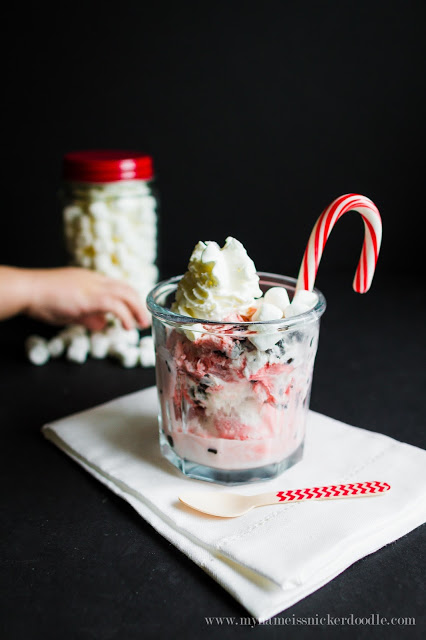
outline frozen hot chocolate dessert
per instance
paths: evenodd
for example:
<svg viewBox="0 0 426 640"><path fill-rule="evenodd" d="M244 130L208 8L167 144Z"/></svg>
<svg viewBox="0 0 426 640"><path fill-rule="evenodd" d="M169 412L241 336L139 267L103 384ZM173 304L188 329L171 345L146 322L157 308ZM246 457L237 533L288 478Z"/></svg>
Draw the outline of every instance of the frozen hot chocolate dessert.
<svg viewBox="0 0 426 640"><path fill-rule="evenodd" d="M366 293L371 285L381 243L382 227L380 214L375 204L367 197L351 193L336 198L320 215L313 228L304 253L297 280L286 276L258 272L241 243L229 237L222 249L214 242L199 242L193 250L186 275L161 282L148 296L148 306L152 314L156 349L157 380L160 403L160 442L163 455L189 477L231 484L274 478L301 458L314 362L318 340L320 318L326 307L324 296L313 287L326 242L334 225L346 212L357 211L364 221L364 241L353 284L355 292Z"/></svg>
<svg viewBox="0 0 426 640"><path fill-rule="evenodd" d="M191 256L187 272L179 281L171 308L174 322L167 326L155 319L154 326L157 348L157 381L161 406L163 442L166 455L172 452L182 461L228 471L252 469L279 464L293 455L301 457L313 368L319 332L318 314L310 312L318 303L317 293L301 290L294 296L294 287L273 286L279 278L265 274L260 278L242 243L228 236L223 249L215 242L198 242ZM300 322L295 322L295 316L300 316Z"/></svg>

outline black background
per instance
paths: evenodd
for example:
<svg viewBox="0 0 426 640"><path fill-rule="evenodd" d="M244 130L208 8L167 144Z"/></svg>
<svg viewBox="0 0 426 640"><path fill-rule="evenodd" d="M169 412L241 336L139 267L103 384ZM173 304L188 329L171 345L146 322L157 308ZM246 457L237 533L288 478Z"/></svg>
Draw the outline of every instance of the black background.
<svg viewBox="0 0 426 640"><path fill-rule="evenodd" d="M3 173L0 248L0 263L27 266L53 266L65 263L59 200L62 155L68 150L90 148L131 148L148 150L154 157L161 200L161 247L163 276L183 272L192 246L200 239L223 241L228 234L241 239L260 270L296 275L309 233L320 211L340 194L354 191L369 196L381 210L384 228L383 246L371 292L363 297L351 292L351 282L361 247L363 227L357 214L346 215L329 239L317 280L329 303L323 322L311 406L316 410L424 448L424 320L423 157L425 145L425 4L421 2L310 2L122 3L118 5L60 2L51 7L12 5L3 14ZM4 638L122 638L163 637L179 631L192 638L206 632L203 616L246 615L242 607L118 500L39 436L41 424L154 383L153 371L124 371L111 362L89 362L80 368L62 360L37 369L25 361L22 344L29 332L49 330L20 317L0 325L1 373L2 485L6 490L2 583ZM356 564L327 586L289 610L288 615L417 615L417 633L424 628L424 527ZM383 628L338 629L338 634L360 638L369 633L399 638L403 630ZM254 634L282 638L283 628L255 629ZM243 636L233 629L215 628L208 635L226 637ZM311 635L309 628L289 629L290 637Z"/></svg>
<svg viewBox="0 0 426 640"><path fill-rule="evenodd" d="M191 248L200 239L223 241L228 234L241 239L260 270L296 275L310 231L321 210L340 194L354 191L368 196L378 205L384 220L384 239L378 274L399 272L412 278L423 267L423 237L418 231L424 217L423 190L425 134L425 6L423 2L269 2L162 3L124 2L118 6L99 3L56 3L47 11L38 4L10 9L5 25L9 35L5 54L6 156L5 189L13 195L6 220L8 232L0 236L0 261L31 266L63 264L60 211L57 200L62 156L68 150L90 148L136 148L153 153L162 200L162 251L164 275L183 271ZM352 214L332 233L317 281L325 290L329 271L355 269L363 233L360 217Z"/></svg>

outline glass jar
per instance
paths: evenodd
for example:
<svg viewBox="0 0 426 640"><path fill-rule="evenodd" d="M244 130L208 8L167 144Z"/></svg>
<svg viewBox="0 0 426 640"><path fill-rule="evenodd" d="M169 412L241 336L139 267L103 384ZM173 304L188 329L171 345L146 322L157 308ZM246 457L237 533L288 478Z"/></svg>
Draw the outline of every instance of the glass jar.
<svg viewBox="0 0 426 640"><path fill-rule="evenodd" d="M215 322L181 316L170 311L180 276L158 284L148 296L148 307L153 317L153 329L156 351L156 371L159 405L160 446L164 456L189 477L226 484L237 484L274 478L302 458L314 363L318 343L320 318L327 306L324 297L317 289L318 302L311 310L291 318L261 322ZM258 273L263 293L272 287L284 287L292 300L296 285L296 279L274 274Z"/></svg>
<svg viewBox="0 0 426 640"><path fill-rule="evenodd" d="M157 234L158 226L157 207L158 203L153 186L153 165L151 157L140 152L112 150L71 152L65 155L63 165L63 216L66 246L72 265L92 269L111 277L124 280L138 291L144 304L147 294L158 280L157 253Z"/></svg>

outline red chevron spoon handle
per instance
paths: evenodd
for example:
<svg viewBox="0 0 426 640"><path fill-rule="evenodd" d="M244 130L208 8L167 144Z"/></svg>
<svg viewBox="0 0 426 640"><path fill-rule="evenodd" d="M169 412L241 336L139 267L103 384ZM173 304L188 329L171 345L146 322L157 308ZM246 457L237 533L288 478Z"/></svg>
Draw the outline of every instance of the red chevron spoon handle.
<svg viewBox="0 0 426 640"><path fill-rule="evenodd" d="M374 481L370 482L363 482L344 484L317 487L295 490L278 491L275 496L279 498L279 502L290 502L339 498L367 496L381 494L386 492L391 488L389 484L385 482Z"/></svg>

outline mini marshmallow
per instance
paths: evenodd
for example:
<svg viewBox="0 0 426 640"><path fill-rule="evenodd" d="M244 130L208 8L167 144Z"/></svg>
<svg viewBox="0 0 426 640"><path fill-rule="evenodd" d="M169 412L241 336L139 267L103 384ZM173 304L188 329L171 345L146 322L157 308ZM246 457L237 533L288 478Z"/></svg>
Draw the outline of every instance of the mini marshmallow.
<svg viewBox="0 0 426 640"><path fill-rule="evenodd" d="M141 203L145 210L155 210L156 208L156 201L154 197L150 195L146 195L148 196L143 197L141 201Z"/></svg>
<svg viewBox="0 0 426 640"><path fill-rule="evenodd" d="M143 225L140 227L141 231L141 235L143 234L144 238L148 241L151 242L155 241L155 240L157 236L157 231L156 226L152 225Z"/></svg>
<svg viewBox="0 0 426 640"><path fill-rule="evenodd" d="M111 278L120 279L118 280L123 280L123 273L119 266L116 265L111 263L111 265L103 270L102 273L107 276Z"/></svg>
<svg viewBox="0 0 426 640"><path fill-rule="evenodd" d="M140 222L145 225L150 225L154 226L156 223L156 214L154 209L142 207L140 211Z"/></svg>
<svg viewBox="0 0 426 640"><path fill-rule="evenodd" d="M148 335L141 338L139 344L140 347L148 350L152 350L154 353L154 341L152 335ZM202 330L202 325L193 325L200 327Z"/></svg>
<svg viewBox="0 0 426 640"><path fill-rule="evenodd" d="M90 347L90 343L89 338L85 335L79 335L74 337L73 337L68 347L66 356L68 360L81 364L85 362L87 358L89 351Z"/></svg>
<svg viewBox="0 0 426 640"><path fill-rule="evenodd" d="M257 320L262 321L267 321L274 320L282 318L283 314L282 310L277 306L273 304L269 303L265 301L263 304L258 307L256 311L252 317L252 322Z"/></svg>
<svg viewBox="0 0 426 640"><path fill-rule="evenodd" d="M93 332L90 337L90 354L92 358L99 359L104 359L108 354L109 349L110 345L110 338L105 333L101 332Z"/></svg>
<svg viewBox="0 0 426 640"><path fill-rule="evenodd" d="M310 307L296 301L294 301L284 310L284 314L285 318L289 318L306 312L310 310Z"/></svg>
<svg viewBox="0 0 426 640"><path fill-rule="evenodd" d="M146 336L141 339L139 346L140 356L140 362L143 367L151 367L155 366L155 351L154 344L152 336ZM189 331L185 331L186 336ZM200 333L197 334L199 337Z"/></svg>
<svg viewBox="0 0 426 640"><path fill-rule="evenodd" d="M94 259L95 269L108 275L109 275L109 272L114 265L112 265L110 256L105 253L100 253L95 255Z"/></svg>
<svg viewBox="0 0 426 640"><path fill-rule="evenodd" d="M284 287L272 287L265 293L263 298L265 303L271 304L279 308L283 312L286 307L290 304L288 293Z"/></svg>
<svg viewBox="0 0 426 640"><path fill-rule="evenodd" d="M111 224L107 221L103 219L95 219L93 225L93 231L97 238L102 239L106 239L111 237L112 231Z"/></svg>
<svg viewBox="0 0 426 640"><path fill-rule="evenodd" d="M118 218L113 221L112 226L113 234L120 238L124 238L128 236L132 235L132 229L127 219L123 218Z"/></svg>
<svg viewBox="0 0 426 640"><path fill-rule="evenodd" d="M140 241L137 235L133 233L132 234L125 238L125 242L128 249L131 253L135 253L137 256L140 246Z"/></svg>
<svg viewBox="0 0 426 640"><path fill-rule="evenodd" d="M126 352L129 346L124 339L120 339L111 339L108 350L108 355L114 358L121 359Z"/></svg>
<svg viewBox="0 0 426 640"><path fill-rule="evenodd" d="M58 358L64 353L65 349L65 341L58 335L50 340L47 345L49 353L52 358Z"/></svg>
<svg viewBox="0 0 426 640"><path fill-rule="evenodd" d="M140 353L138 347L133 345L128 345L126 350L123 353L119 359L120 363L126 368L133 368L139 364L140 357Z"/></svg>
<svg viewBox="0 0 426 640"><path fill-rule="evenodd" d="M295 293L292 304L296 302L307 306L309 309L314 308L318 301L318 295L313 292L306 290L300 290Z"/></svg>
<svg viewBox="0 0 426 640"><path fill-rule="evenodd" d="M140 242L139 248L140 256L144 262L149 262L147 263L153 262L156 258L156 252L154 244L143 241L144 242ZM143 270L143 265L142 268Z"/></svg>
<svg viewBox="0 0 426 640"><path fill-rule="evenodd" d="M27 338L25 345L27 356L31 363L38 366L44 365L48 361L50 357L47 341L43 338L36 335L34 335Z"/></svg>
<svg viewBox="0 0 426 640"><path fill-rule="evenodd" d="M154 367L155 365L155 353L153 357L152 354L145 351L141 351L140 354L140 360L141 366L145 368Z"/></svg>
<svg viewBox="0 0 426 640"><path fill-rule="evenodd" d="M88 352L90 348L90 342L89 337L86 332L85 334L81 333L82 334L75 335L70 342L80 349L86 348Z"/></svg>
<svg viewBox="0 0 426 640"><path fill-rule="evenodd" d="M65 223L69 224L75 221L78 217L82 215L82 210L79 206L75 205L72 205L65 207L63 211L63 215Z"/></svg>
<svg viewBox="0 0 426 640"><path fill-rule="evenodd" d="M140 355L138 347L134 345L130 345L123 342L117 342L111 344L109 350L109 355L113 357L119 361L124 367L129 368L134 367L138 364Z"/></svg>
<svg viewBox="0 0 426 640"><path fill-rule="evenodd" d="M127 344L132 345L137 345L139 342L140 337L138 329L134 328L135 329L127 330L123 330L123 337Z"/></svg>
<svg viewBox="0 0 426 640"><path fill-rule="evenodd" d="M135 260L132 256L128 255L124 255L122 259L120 260L119 261L119 265L123 271L129 274L130 274L134 273L135 269ZM137 269L140 274L140 269L139 265L137 265Z"/></svg>
<svg viewBox="0 0 426 640"><path fill-rule="evenodd" d="M156 256L155 243L149 243L144 241L142 245L141 246L140 252L140 256L144 263L149 262L147 263L152 263L156 260Z"/></svg>
<svg viewBox="0 0 426 640"><path fill-rule="evenodd" d="M127 332L122 326L118 320L114 319L114 323L110 326L103 332L107 335L111 342L126 343L126 339L125 335Z"/></svg>
<svg viewBox="0 0 426 640"><path fill-rule="evenodd" d="M121 242L118 242L114 244L114 253L117 258L120 262L126 259L126 258L128 254L128 248L125 244Z"/></svg>
<svg viewBox="0 0 426 640"><path fill-rule="evenodd" d="M114 252L115 248L113 241L108 237L99 237L93 239L92 244L93 249L96 254L110 254Z"/></svg>
<svg viewBox="0 0 426 640"><path fill-rule="evenodd" d="M258 333L254 336L249 336L249 339L258 350L265 351L271 348L280 340L280 336L275 325L256 325L253 327ZM283 316L281 309L265 301L256 311L252 317L252 321L267 321L281 319Z"/></svg>
<svg viewBox="0 0 426 640"><path fill-rule="evenodd" d="M88 208L90 213L94 218L99 219L104 219L109 217L109 209L106 203L101 201L95 201L90 204ZM93 198L93 193L92 196Z"/></svg>
<svg viewBox="0 0 426 640"><path fill-rule="evenodd" d="M129 213L137 211L139 203L137 198L133 197L122 197L118 198L114 204L114 208L121 213Z"/></svg>
<svg viewBox="0 0 426 640"><path fill-rule="evenodd" d="M92 230L92 226L90 218L86 215L82 214L84 215L82 215L76 219L76 229L81 233L90 233L91 235Z"/></svg>

